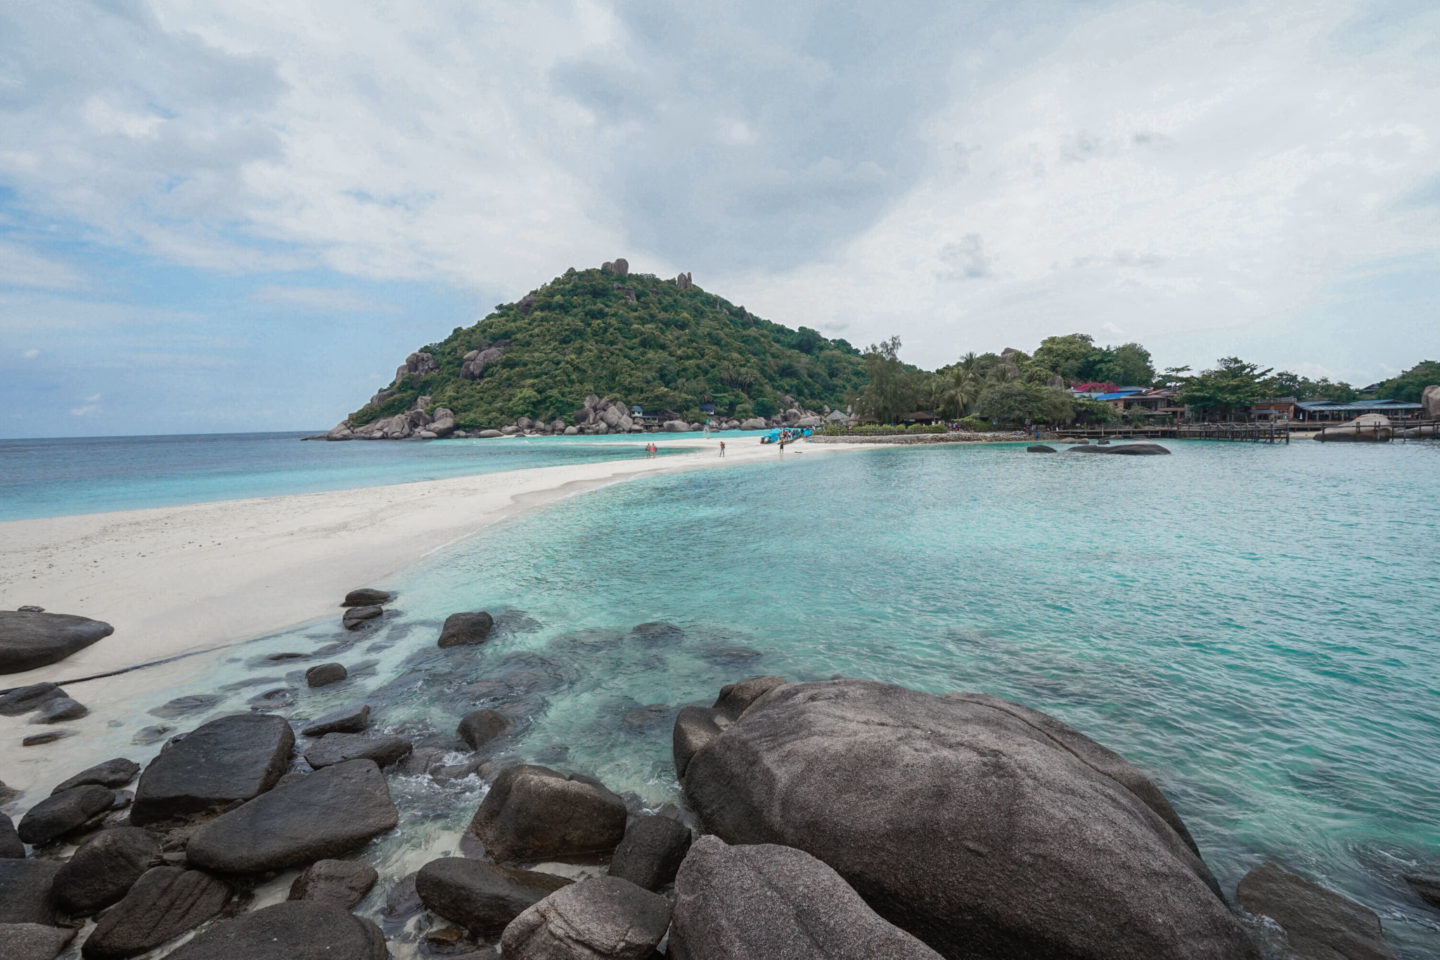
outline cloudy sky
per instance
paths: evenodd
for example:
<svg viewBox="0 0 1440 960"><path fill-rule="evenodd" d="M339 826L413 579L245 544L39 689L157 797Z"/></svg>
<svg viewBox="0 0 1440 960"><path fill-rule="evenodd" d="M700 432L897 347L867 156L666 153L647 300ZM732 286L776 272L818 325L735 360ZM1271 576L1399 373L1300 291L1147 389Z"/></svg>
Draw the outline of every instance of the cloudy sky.
<svg viewBox="0 0 1440 960"><path fill-rule="evenodd" d="M906 359L932 369L968 350L1031 349L1045 334L1085 331L1101 342L1143 341L1161 365L1207 365L1223 354L1365 384L1440 353L1440 6L1432 3L835 2L437 2L378 5L301 0L9 0L0 7L0 437L326 428L388 381L404 355L564 271L623 256L645 273L693 272L697 283L780 323L811 326L861 345L898 333Z"/></svg>

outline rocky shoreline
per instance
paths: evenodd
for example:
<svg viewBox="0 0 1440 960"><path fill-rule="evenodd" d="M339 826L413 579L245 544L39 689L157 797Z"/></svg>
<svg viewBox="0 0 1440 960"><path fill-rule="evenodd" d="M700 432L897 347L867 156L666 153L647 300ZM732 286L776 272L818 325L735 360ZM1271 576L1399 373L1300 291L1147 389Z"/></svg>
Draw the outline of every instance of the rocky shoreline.
<svg viewBox="0 0 1440 960"><path fill-rule="evenodd" d="M931 695L864 679L798 682L762 675L724 686L711 706L687 705L673 715L673 761L684 805L652 809L584 774L523 762L507 749L548 682L531 659L465 687L450 736L428 741L380 731L370 704L403 675L361 701L296 724L284 716L312 690L336 688L368 669L337 642L314 652L265 658L312 660L297 685L255 695L249 712L220 714L186 730L152 727L165 746L145 765L120 756L67 777L45 798L0 799L25 811L16 824L0 813L0 957L50 960L76 947L84 958L122 958L165 948L173 958L381 960L389 955L528 958L752 958L1131 958L1391 957L1375 913L1271 862L1251 871L1227 900L1180 817L1156 784L1117 754L1047 714L981 693ZM492 784L455 840L463 855L438 857L390 885L380 914L353 914L381 877L356 855L421 812L395 802L396 777L448 780L475 774ZM429 634L412 632L413 660L446 672L481 648L527 626L518 611L460 611ZM381 620L393 595L368 587L345 597L339 629L358 638ZM51 683L0 694L0 709L35 716L68 696ZM221 700L199 693L152 709L161 718L202 715ZM624 638L645 645L672 643L680 628L653 622L636 626ZM298 869L284 902L253 908L257 893ZM1440 906L1440 877L1407 877L1418 895ZM418 944L404 933L405 919L429 914Z"/></svg>

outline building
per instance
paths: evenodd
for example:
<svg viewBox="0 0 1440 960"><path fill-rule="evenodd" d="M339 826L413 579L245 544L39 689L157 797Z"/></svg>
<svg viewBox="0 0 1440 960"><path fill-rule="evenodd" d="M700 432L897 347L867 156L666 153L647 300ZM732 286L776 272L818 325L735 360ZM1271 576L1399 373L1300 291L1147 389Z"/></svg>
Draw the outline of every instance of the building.
<svg viewBox="0 0 1440 960"><path fill-rule="evenodd" d="M1423 404L1386 399L1368 400L1363 399L1344 403L1329 401L1302 401L1295 403L1295 419L1308 422L1329 422L1348 421L1367 414L1381 414L1393 421L1420 418Z"/></svg>

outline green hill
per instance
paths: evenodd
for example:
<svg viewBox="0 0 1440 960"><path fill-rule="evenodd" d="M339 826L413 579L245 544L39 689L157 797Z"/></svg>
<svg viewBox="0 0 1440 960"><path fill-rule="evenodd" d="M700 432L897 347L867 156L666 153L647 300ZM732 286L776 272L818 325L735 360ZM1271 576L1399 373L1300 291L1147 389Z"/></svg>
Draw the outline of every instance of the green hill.
<svg viewBox="0 0 1440 960"><path fill-rule="evenodd" d="M590 394L693 420L700 417L700 404L715 403L716 414L741 418L774 415L787 394L809 409L842 408L864 384L864 366L859 351L843 340L828 340L809 328L795 330L754 316L743 308L692 285L686 275L670 281L643 274L627 274L623 260L606 268L567 272L514 303L500 305L486 318L412 354L391 384L349 418L357 426L409 410L422 395L431 397L430 408L449 408L460 430L497 428L525 417L541 420L568 419Z"/></svg>

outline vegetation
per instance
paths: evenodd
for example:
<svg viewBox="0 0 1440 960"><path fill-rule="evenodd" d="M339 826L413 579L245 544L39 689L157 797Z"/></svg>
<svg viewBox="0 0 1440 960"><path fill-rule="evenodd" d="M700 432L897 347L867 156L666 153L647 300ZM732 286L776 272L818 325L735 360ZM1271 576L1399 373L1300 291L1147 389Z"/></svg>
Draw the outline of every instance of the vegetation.
<svg viewBox="0 0 1440 960"><path fill-rule="evenodd" d="M1425 386L1440 384L1440 361L1426 360L1407 370L1396 377L1385 381L1377 386L1376 392L1379 397L1390 398L1407 402L1420 402Z"/></svg>
<svg viewBox="0 0 1440 960"><path fill-rule="evenodd" d="M793 329L755 317L743 308L695 287L686 289L646 274L621 276L595 268L556 278L517 303L503 304L473 326L455 329L448 338L423 348L439 364L435 371L402 375L379 401L350 415L355 424L407 410L420 396L429 395L436 407L449 407L461 429L501 426L524 416L536 419L569 418L590 393L689 419L700 418L700 405L714 403L717 413L740 418L773 416L788 395L807 408L843 407L865 382L865 364L858 350L843 340L831 340L808 328ZM485 364L476 380L461 375L467 352L503 346L502 356Z"/></svg>

